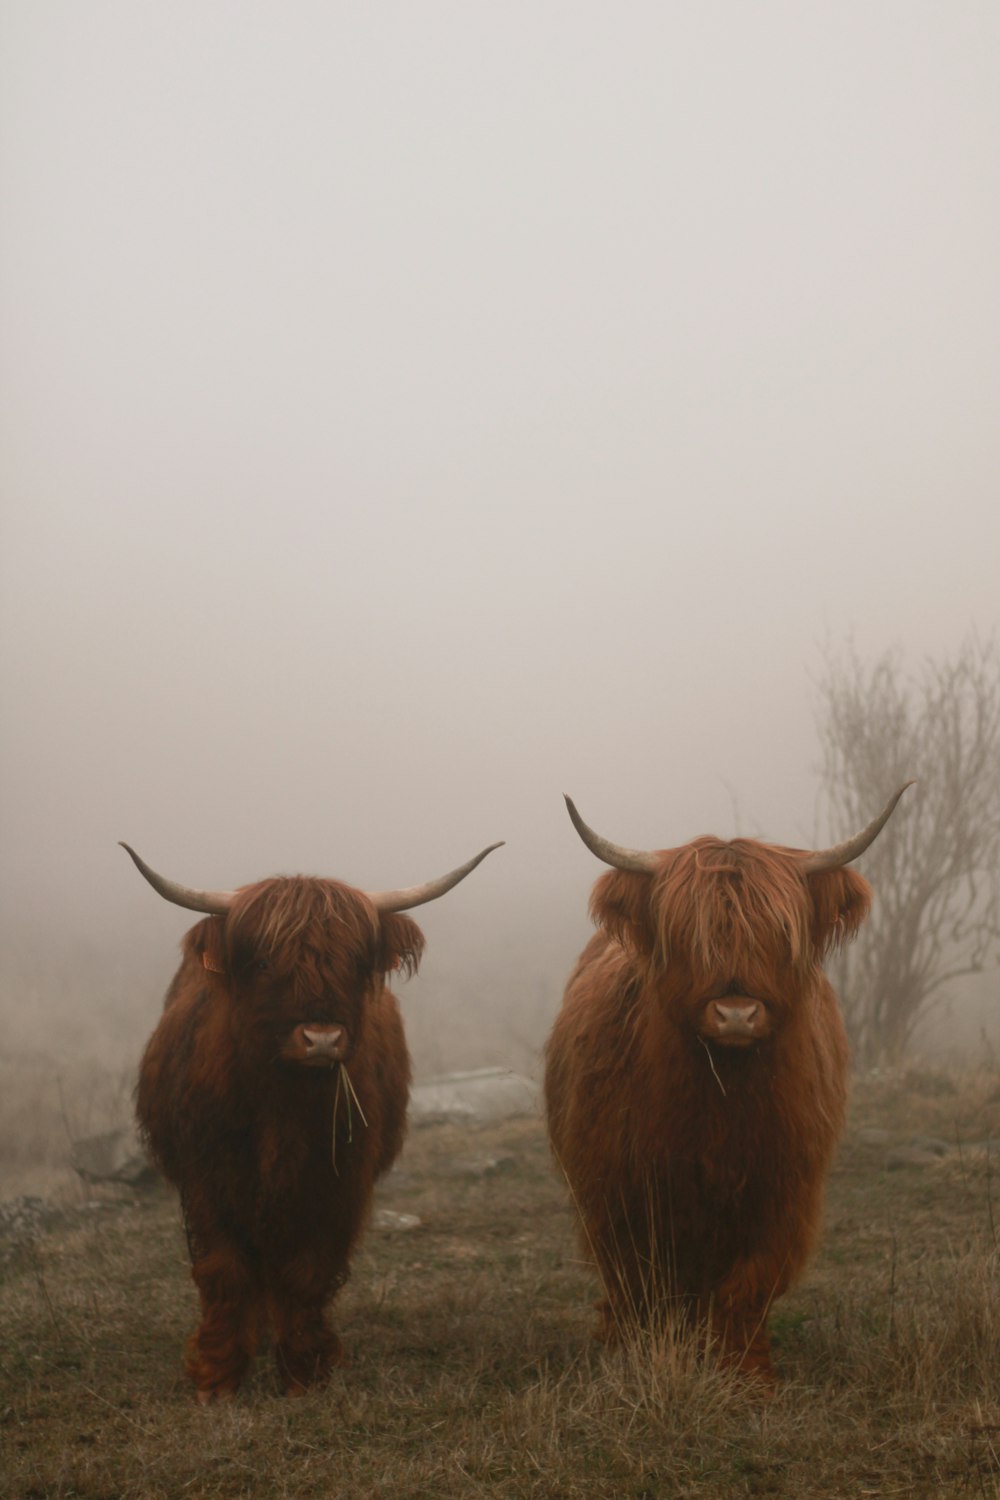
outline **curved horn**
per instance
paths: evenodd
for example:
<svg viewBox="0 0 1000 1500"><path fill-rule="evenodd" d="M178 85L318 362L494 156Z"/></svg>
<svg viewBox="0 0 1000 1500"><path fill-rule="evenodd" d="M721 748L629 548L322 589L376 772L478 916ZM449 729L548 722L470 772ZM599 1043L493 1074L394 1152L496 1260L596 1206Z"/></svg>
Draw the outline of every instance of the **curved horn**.
<svg viewBox="0 0 1000 1500"><path fill-rule="evenodd" d="M599 835L587 825L579 814L571 798L564 794L570 818L583 842L600 860L623 871L649 873L655 870L657 863L656 856L652 852L626 848L612 843Z"/></svg>
<svg viewBox="0 0 1000 1500"><path fill-rule="evenodd" d="M492 851L503 846L504 840L489 846L464 864L439 878L414 887L380 892L366 892L368 898L380 912L401 912L432 901L442 896L459 883Z"/></svg>
<svg viewBox="0 0 1000 1500"><path fill-rule="evenodd" d="M201 913L216 915L226 915L237 892L217 892L191 889L163 877L149 867L135 851L126 843L119 841L145 879L163 898L181 907Z"/></svg>
<svg viewBox="0 0 1000 1500"><path fill-rule="evenodd" d="M855 836L837 845L822 851L815 851L802 856L803 873L810 874L842 867L854 861L871 845L891 815L903 793L910 786L916 784L914 780L909 780L893 795L879 815Z"/></svg>

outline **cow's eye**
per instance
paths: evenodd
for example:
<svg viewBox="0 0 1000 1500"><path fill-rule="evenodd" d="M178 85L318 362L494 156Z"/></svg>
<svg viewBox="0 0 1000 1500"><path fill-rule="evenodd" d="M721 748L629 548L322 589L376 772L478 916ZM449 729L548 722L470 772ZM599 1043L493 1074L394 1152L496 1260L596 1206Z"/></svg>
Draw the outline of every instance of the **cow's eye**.
<svg viewBox="0 0 1000 1500"><path fill-rule="evenodd" d="M261 958L254 960L251 966L251 972L256 975L263 975L269 972L269 964L266 959Z"/></svg>

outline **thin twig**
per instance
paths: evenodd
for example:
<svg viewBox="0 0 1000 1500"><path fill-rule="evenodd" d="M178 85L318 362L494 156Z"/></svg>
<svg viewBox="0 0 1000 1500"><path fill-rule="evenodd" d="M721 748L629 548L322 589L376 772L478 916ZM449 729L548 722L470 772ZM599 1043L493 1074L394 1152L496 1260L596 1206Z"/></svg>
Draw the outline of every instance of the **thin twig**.
<svg viewBox="0 0 1000 1500"><path fill-rule="evenodd" d="M338 1066L332 1121L331 1158L334 1173L339 1176L336 1161L338 1110L341 1088L341 1076L343 1064Z"/></svg>
<svg viewBox="0 0 1000 1500"><path fill-rule="evenodd" d="M360 1116L363 1124L368 1128L368 1123L355 1089L345 1066L342 1063L341 1067L347 1087Z"/></svg>
<svg viewBox="0 0 1000 1500"><path fill-rule="evenodd" d="M337 1129L342 1079L344 1086L344 1094L347 1112L347 1132L346 1145L353 1143L353 1118L352 1101L357 1110L363 1124L367 1128L368 1122L344 1062L338 1066L333 1113L332 1136L332 1163L335 1174L339 1176L336 1159Z"/></svg>
<svg viewBox="0 0 1000 1500"><path fill-rule="evenodd" d="M703 1038L699 1037L699 1041L704 1048L708 1057L712 1073L723 1095L726 1096L726 1091L721 1079L717 1072L709 1045L705 1042Z"/></svg>

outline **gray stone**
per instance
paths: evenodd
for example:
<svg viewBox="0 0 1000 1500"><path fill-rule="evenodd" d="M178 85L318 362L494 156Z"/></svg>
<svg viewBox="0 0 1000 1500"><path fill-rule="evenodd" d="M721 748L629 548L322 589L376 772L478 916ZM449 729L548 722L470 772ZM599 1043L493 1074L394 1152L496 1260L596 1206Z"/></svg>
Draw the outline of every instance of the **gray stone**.
<svg viewBox="0 0 1000 1500"><path fill-rule="evenodd" d="M898 1147L889 1152L885 1159L885 1169L891 1171L907 1168L925 1168L935 1164L941 1159L937 1154L911 1145Z"/></svg>
<svg viewBox="0 0 1000 1500"><path fill-rule="evenodd" d="M156 1174L134 1132L130 1130L120 1129L81 1139L71 1144L70 1164L80 1177L89 1182L114 1182L136 1187L149 1184L156 1180Z"/></svg>
<svg viewBox="0 0 1000 1500"><path fill-rule="evenodd" d="M890 1138L890 1132L886 1129L879 1127L864 1127L857 1132L857 1139L861 1144L875 1146L885 1146L889 1144Z"/></svg>
<svg viewBox="0 0 1000 1500"><path fill-rule="evenodd" d="M937 1137L917 1135L911 1139L910 1144L914 1149L923 1151L937 1157L948 1155L954 1149L952 1143Z"/></svg>
<svg viewBox="0 0 1000 1500"><path fill-rule="evenodd" d="M516 1168L517 1160L515 1156L507 1154L496 1156L463 1156L448 1158L437 1163L432 1169L435 1176L482 1178L511 1172Z"/></svg>
<svg viewBox="0 0 1000 1500"><path fill-rule="evenodd" d="M416 1126L452 1122L465 1122L475 1124L490 1124L517 1117L536 1115L540 1112L539 1090L534 1082L509 1070L496 1067L440 1075L418 1084L411 1091L410 1120Z"/></svg>
<svg viewBox="0 0 1000 1500"><path fill-rule="evenodd" d="M0 1203L0 1239L7 1239L17 1242L23 1242L35 1238L52 1219L52 1209L42 1198L31 1195L23 1195Z"/></svg>
<svg viewBox="0 0 1000 1500"><path fill-rule="evenodd" d="M372 1219L372 1228L377 1231L393 1233L408 1232L420 1227L422 1222L417 1215L399 1212L385 1208L378 1208L375 1212Z"/></svg>
<svg viewBox="0 0 1000 1500"><path fill-rule="evenodd" d="M44 1234L65 1221L67 1213L38 1196L23 1195L0 1203L0 1264L8 1263L21 1252L33 1244Z"/></svg>

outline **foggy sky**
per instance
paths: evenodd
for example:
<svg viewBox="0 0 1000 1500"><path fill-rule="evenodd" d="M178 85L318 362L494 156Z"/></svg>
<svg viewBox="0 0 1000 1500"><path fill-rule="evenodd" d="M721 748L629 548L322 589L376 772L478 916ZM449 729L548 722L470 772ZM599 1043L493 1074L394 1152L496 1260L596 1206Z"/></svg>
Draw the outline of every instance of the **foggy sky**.
<svg viewBox="0 0 1000 1500"><path fill-rule="evenodd" d="M898 642L913 660L996 626L1000 546L1000 12L993 3L538 3L59 3L7 1L0 12L0 475L4 502L2 794L4 1009L15 1040L25 1034L23 974L34 974L46 1005L84 1008L59 955L85 933L127 1043L150 1028L187 919L139 882L117 839L180 881L228 887L282 871L322 872L365 886L405 885L440 873L499 837L508 843L421 921L431 945L413 1006L442 989L529 1011L586 935L585 898L598 869L569 826L561 793L613 840L659 847L708 831L806 842L814 829L818 763L813 685L821 644L854 638L865 655ZM122 975L156 975L130 1006Z"/></svg>

